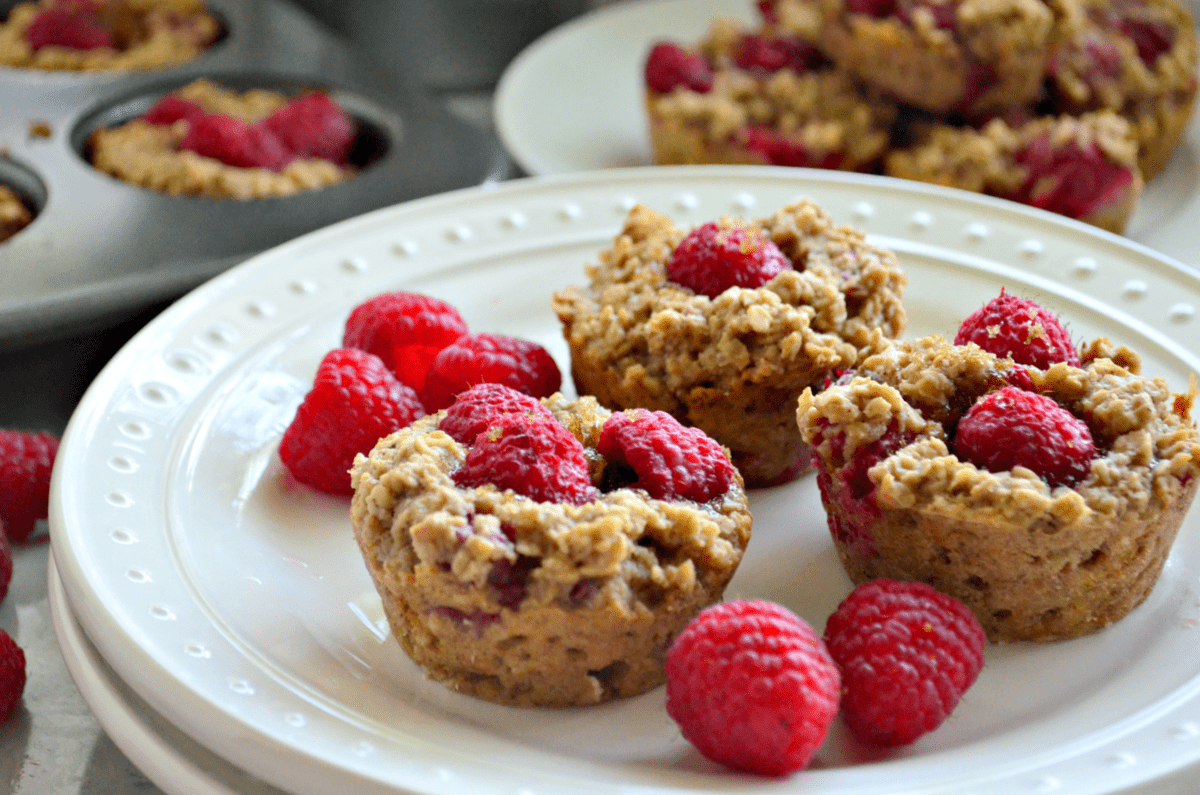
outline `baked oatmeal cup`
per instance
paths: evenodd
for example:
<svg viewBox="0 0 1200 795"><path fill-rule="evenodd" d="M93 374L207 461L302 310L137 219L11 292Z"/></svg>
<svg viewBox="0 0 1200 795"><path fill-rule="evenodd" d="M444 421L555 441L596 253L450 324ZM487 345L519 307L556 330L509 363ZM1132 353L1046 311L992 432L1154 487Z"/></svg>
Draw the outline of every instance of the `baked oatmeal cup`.
<svg viewBox="0 0 1200 795"><path fill-rule="evenodd" d="M698 47L691 51L663 42L652 50L645 65L646 101L652 150L657 164L740 163L814 167L858 171L873 170L886 149L896 112L893 102L870 96L846 73L833 69L812 43L800 37L763 30L751 33L733 19L717 18ZM690 64L691 72L679 68L680 62Z"/></svg>
<svg viewBox="0 0 1200 795"><path fill-rule="evenodd" d="M504 433L492 418L468 445L456 439L473 437L453 414L460 402L380 441L368 457L359 456L352 470L354 533L395 636L408 655L431 677L457 691L498 703L525 706L587 705L642 693L662 683L665 653L674 637L701 609L720 600L750 537L752 521L741 480L718 445L705 440L724 467L727 478L695 500L672 494L652 498L630 467L607 447L605 423L615 416L588 397L570 400L556 393L513 422L547 422L579 443L583 483L575 498L538 499L486 482L476 485L462 474L476 471L473 456ZM551 479L566 481L568 476L551 473Z"/></svg>
<svg viewBox="0 0 1200 795"><path fill-rule="evenodd" d="M256 89L240 92L201 78L168 95L143 115L117 127L95 129L88 141L89 159L95 168L125 182L168 194L244 200L287 196L340 183L352 177L356 168L349 158L357 132L355 122L324 92L312 92L294 98L276 90Z"/></svg>
<svg viewBox="0 0 1200 795"><path fill-rule="evenodd" d="M222 37L223 27L201 0L37 0L14 5L0 29L0 66L61 71L148 70L195 60Z"/></svg>
<svg viewBox="0 0 1200 795"><path fill-rule="evenodd" d="M755 222L727 217L689 232L662 214L644 206L634 207L611 247L599 255L599 263L585 267L591 283L557 292L551 301L571 352L571 370L579 393L593 395L609 409L644 408L668 412L684 424L697 427L729 449L748 487L759 487L791 481L809 467L810 454L794 423L795 400L807 387L819 387L832 372L849 367L902 332L906 319L901 297L907 280L894 253L867 244L861 231L835 225L828 214L805 199ZM754 287L716 288L710 295L676 281L671 272L685 259L690 262L704 243L691 244L703 232L714 247L723 240L734 249L721 256L749 255L771 248L782 270ZM726 272L726 264L720 262L707 273Z"/></svg>
<svg viewBox="0 0 1200 795"><path fill-rule="evenodd" d="M807 392L798 399L797 421L803 436L814 449L820 490L833 540L846 571L855 583L885 578L923 581L969 605L993 641L1045 641L1085 635L1120 619L1147 598L1158 577L1200 481L1200 436L1189 414L1196 394L1173 395L1164 380L1140 376L1137 355L1100 339L1080 350L1082 368L1058 362L1045 370L1017 365L970 344L958 346L936 336L899 344L862 362L853 373L819 394ZM1094 444L1071 481L1054 485L1024 465L994 472L965 460L961 428L967 409L1014 386L1011 392L1041 400L1089 430Z"/></svg>

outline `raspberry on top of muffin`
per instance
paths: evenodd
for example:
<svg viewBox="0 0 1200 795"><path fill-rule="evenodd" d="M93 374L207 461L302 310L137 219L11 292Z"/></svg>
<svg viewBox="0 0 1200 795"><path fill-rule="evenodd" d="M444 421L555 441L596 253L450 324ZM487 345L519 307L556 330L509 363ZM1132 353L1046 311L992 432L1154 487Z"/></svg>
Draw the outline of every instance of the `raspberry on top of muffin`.
<svg viewBox="0 0 1200 795"><path fill-rule="evenodd" d="M586 269L591 284L563 289L552 298L571 352L571 369L577 389L613 410L639 407L668 412L685 424L700 428L730 450L747 485L757 487L790 481L808 466L809 455L798 435L793 415L797 395L880 346L884 337L899 335L907 321L901 298L907 280L893 253L868 244L860 231L834 224L830 216L810 201L800 201L758 221L726 217L688 231L648 206L633 207L613 245Z"/></svg>
<svg viewBox="0 0 1200 795"><path fill-rule="evenodd" d="M822 393L805 392L798 402L797 420L804 439L814 447L820 489L832 535L846 570L856 583L880 577L922 580L971 606L992 640L1046 640L1084 635L1121 618L1145 599L1156 581L1200 480L1200 437L1190 413L1196 392L1173 394L1164 379L1141 377L1138 356L1101 338L1074 352L1079 364L1064 362L1022 365L1005 356L1026 339L1062 337L1045 329L1058 321L1025 305L1016 315L1026 332L1005 330L995 317L963 324L981 332L957 345L935 336L897 344L865 361ZM993 340L1000 356L978 346Z"/></svg>
<svg viewBox="0 0 1200 795"><path fill-rule="evenodd" d="M559 394L540 401L498 384L482 384L459 394L454 404L385 438L354 463L352 514L355 536L398 642L428 675L461 692L505 704L559 706L590 704L643 692L663 682L663 658L672 639L701 609L720 600L750 538L751 518L742 482L723 449L700 431L682 426L668 415L642 410L613 414L588 397L572 401Z"/></svg>

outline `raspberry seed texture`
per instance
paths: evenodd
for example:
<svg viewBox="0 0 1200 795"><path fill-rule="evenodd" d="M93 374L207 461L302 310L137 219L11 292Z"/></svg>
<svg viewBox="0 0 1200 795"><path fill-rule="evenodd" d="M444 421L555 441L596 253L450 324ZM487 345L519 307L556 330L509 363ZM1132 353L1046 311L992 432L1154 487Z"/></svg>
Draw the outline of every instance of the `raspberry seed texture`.
<svg viewBox="0 0 1200 795"><path fill-rule="evenodd" d="M60 441L56 436L43 432L36 433L13 430L0 430L0 519L10 542L22 543L34 532L37 520L47 518L51 472Z"/></svg>
<svg viewBox="0 0 1200 795"><path fill-rule="evenodd" d="M1000 295L965 319L954 338L955 345L965 345L973 342L981 348L998 356L1011 358L1018 363L1046 369L1056 363L1063 362L1079 368L1080 362L1078 350L1058 318L1035 302L1009 294L1002 287Z"/></svg>
<svg viewBox="0 0 1200 795"><path fill-rule="evenodd" d="M608 460L626 464L634 470L639 478L631 486L643 489L656 499L685 499L704 503L728 491L735 470L721 446L699 429L682 426L673 416L664 412L634 409L612 414L603 425L596 450Z"/></svg>
<svg viewBox="0 0 1200 795"><path fill-rule="evenodd" d="M489 382L500 383L537 398L549 397L559 390L562 380L561 371L547 350L537 343L500 334L482 333L463 337L441 350L433 360L420 394L427 411L433 412L449 406L454 400L456 395L474 385Z"/></svg>
<svg viewBox="0 0 1200 795"><path fill-rule="evenodd" d="M726 217L717 222L708 222L696 228L684 238L676 248L667 264L667 275L670 280L700 294L715 298L731 287L756 288L766 283L777 274L792 267L791 263L770 238L761 230L742 221Z"/></svg>

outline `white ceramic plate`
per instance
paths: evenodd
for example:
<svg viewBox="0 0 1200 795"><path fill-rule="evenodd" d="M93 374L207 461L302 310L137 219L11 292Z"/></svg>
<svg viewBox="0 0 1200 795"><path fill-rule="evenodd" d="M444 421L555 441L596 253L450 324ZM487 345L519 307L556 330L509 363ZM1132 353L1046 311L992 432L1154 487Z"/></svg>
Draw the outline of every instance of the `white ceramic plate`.
<svg viewBox="0 0 1200 795"><path fill-rule="evenodd" d="M645 117L642 66L652 43L661 39L685 43L700 39L714 16L724 15L757 25L757 12L751 0L647 0L604 7L553 30L532 44L507 67L497 87L493 112L498 136L516 163L528 174L545 175L653 163ZM1196 116L1169 168L1150 184L1126 230L1126 235L1200 270L1200 248L1196 244L1196 229L1200 222L1200 118Z"/></svg>
<svg viewBox="0 0 1200 795"><path fill-rule="evenodd" d="M281 791L254 779L186 736L152 709L115 675L84 634L72 612L51 555L47 573L47 593L54 630L68 670L79 691L113 742L152 782L169 795L282 795Z"/></svg>
<svg viewBox="0 0 1200 795"><path fill-rule="evenodd" d="M662 692L589 709L535 710L499 707L455 694L423 678L388 635L381 609L352 538L346 501L316 494L292 482L278 462L277 445L323 354L338 343L351 306L384 290L415 289L456 303L473 330L510 333L545 343L567 373L567 351L548 301L553 290L583 280L583 265L612 240L630 206L639 200L691 226L725 213L763 216L804 194L898 252L909 275L910 336L953 331L963 316L1007 287L1059 309L1078 339L1104 335L1140 350L1148 372L1167 378L1178 392L1200 368L1200 279L1175 263L1117 237L1010 203L905 182L831 172L713 167L625 169L518 181L404 204L328 228L254 258L200 288L163 313L121 351L94 382L67 429L54 474L51 513L53 551L74 615L115 674L181 732L253 776L296 793L598 793L766 792L996 795L1031 789L1091 795L1155 781L1200 759L1200 514L1193 510L1156 591L1143 607L1110 630L1067 644L992 647L982 676L947 725L908 748L884 757L868 755L835 730L809 771L776 782L729 774L704 761L683 741L664 711ZM780 600L819 627L849 589L830 542L813 480L754 493L755 536L727 595Z"/></svg>

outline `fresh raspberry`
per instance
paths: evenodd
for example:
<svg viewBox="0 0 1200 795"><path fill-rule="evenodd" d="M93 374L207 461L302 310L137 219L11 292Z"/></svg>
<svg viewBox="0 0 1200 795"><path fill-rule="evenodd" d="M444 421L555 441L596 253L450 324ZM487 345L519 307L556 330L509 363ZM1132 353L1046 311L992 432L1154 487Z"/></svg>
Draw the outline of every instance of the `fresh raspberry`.
<svg viewBox="0 0 1200 795"><path fill-rule="evenodd" d="M280 447L280 459L297 480L327 493L347 495L353 493L348 472L356 454L369 452L377 441L423 416L424 412L415 391L399 382L377 356L354 349L336 349L325 355L318 368L313 387L304 399L283 436Z"/></svg>
<svg viewBox="0 0 1200 795"><path fill-rule="evenodd" d="M25 654L8 633L0 628L0 723L7 721L13 714L21 700L26 682L26 665Z"/></svg>
<svg viewBox="0 0 1200 795"><path fill-rule="evenodd" d="M1176 39L1176 31L1170 23L1160 17L1156 9L1144 3L1138 2L1119 3L1114 12L1117 18L1113 26L1133 42L1142 61L1148 69L1154 70L1158 57L1172 49Z"/></svg>
<svg viewBox="0 0 1200 795"><path fill-rule="evenodd" d="M842 717L857 739L874 746L894 746L907 744L944 723L983 668L986 639L983 629L967 606L923 583L880 579L858 586L839 606L826 623L825 642L842 675Z"/></svg>
<svg viewBox="0 0 1200 795"><path fill-rule="evenodd" d="M455 483L461 487L468 488L490 484L501 490L510 490L536 501L581 505L596 498L597 492L592 483L583 445L555 418L529 413L499 415L485 432L477 435L462 465L452 476Z"/></svg>
<svg viewBox="0 0 1200 795"><path fill-rule="evenodd" d="M185 119L190 123L194 123L208 113L200 104L175 94L167 94L140 117L142 121L157 125L170 125L181 119Z"/></svg>
<svg viewBox="0 0 1200 795"><path fill-rule="evenodd" d="M471 446L477 436L493 425L498 417L508 414L534 414L556 419L553 414L537 399L501 384L483 383L472 387L459 394L454 403L447 408L446 413L439 425L440 429L462 444Z"/></svg>
<svg viewBox="0 0 1200 795"><path fill-rule="evenodd" d="M610 462L631 467L638 477L631 487L643 489L654 499L705 502L727 493L736 471L721 446L699 429L682 426L673 416L664 412L633 409L614 413L603 424L596 450Z"/></svg>
<svg viewBox="0 0 1200 795"><path fill-rule="evenodd" d="M749 126L747 130L745 145L748 150L757 152L766 157L770 164L791 167L804 167L837 170L845 160L845 152L841 150L834 150L821 155L815 155L806 148L803 143L793 140L769 127L759 126Z"/></svg>
<svg viewBox="0 0 1200 795"><path fill-rule="evenodd" d="M1058 145L1052 141L1050 133L1043 133L1015 154L1015 160L1029 171L1020 190L1007 198L1076 219L1083 219L1112 204L1123 201L1134 182L1133 169L1111 161L1095 143L1083 149L1073 140Z"/></svg>
<svg viewBox="0 0 1200 795"><path fill-rule="evenodd" d="M34 433L12 430L0 430L0 519L4 524L8 539L14 543L22 543L33 533L37 520L47 518L51 471L60 441L56 436L43 432Z"/></svg>
<svg viewBox="0 0 1200 795"><path fill-rule="evenodd" d="M37 50L47 46L56 46L78 50L88 50L106 47L113 48L115 44L112 34L95 17L74 9L56 8L42 11L34 18L26 32L26 38L32 49Z"/></svg>
<svg viewBox="0 0 1200 795"><path fill-rule="evenodd" d="M667 264L667 273L669 280L714 299L730 287L759 288L779 273L792 267L791 263L771 239L759 228L738 219L724 218L719 222L711 222L700 225L687 235L676 248Z"/></svg>
<svg viewBox="0 0 1200 795"><path fill-rule="evenodd" d="M1008 294L1002 287L1000 295L966 318L957 332L954 341L956 345L976 344L981 348L998 356L1010 358L1016 363L1047 369L1054 364L1063 362L1076 367L1080 366L1079 354L1068 333L1056 316L1033 301Z"/></svg>
<svg viewBox="0 0 1200 795"><path fill-rule="evenodd" d="M226 115L211 114L196 119L180 144L181 149L192 151L200 155L213 158L231 166L249 168L259 167L280 172L292 159L279 139L270 131L258 125L248 124Z"/></svg>
<svg viewBox="0 0 1200 795"><path fill-rule="evenodd" d="M676 45L664 42L656 44L652 49L645 64L644 75L647 86L656 93L668 93L680 86L699 93L707 93L712 90L713 72L711 64L702 55L691 53Z"/></svg>
<svg viewBox="0 0 1200 795"><path fill-rule="evenodd" d="M474 385L487 382L500 383L537 398L549 397L559 390L562 380L561 371L547 350L537 343L499 334L481 333L463 337L446 347L436 355L426 377L425 383L420 393L427 411L434 412L450 405L457 394Z"/></svg>
<svg viewBox="0 0 1200 795"><path fill-rule="evenodd" d="M847 0L846 7L848 12L864 14L877 18L885 18L895 13L897 5L897 0Z"/></svg>
<svg viewBox="0 0 1200 795"><path fill-rule="evenodd" d="M4 599L9 589L13 574L13 555L12 548L7 536L3 522L0 520L0 602Z"/></svg>
<svg viewBox="0 0 1200 795"><path fill-rule="evenodd" d="M1089 427L1049 397L1011 387L1005 387L978 400L966 413L958 424L953 443L953 452L961 458L991 472L1006 472L1019 465L1031 470L1053 487L1060 485L1071 486L1086 477L1097 452Z"/></svg>
<svg viewBox="0 0 1200 795"><path fill-rule="evenodd" d="M810 42L793 37L782 37L776 38L755 34L748 34L743 36L739 42L735 63L742 69L774 73L788 67L799 74L823 63L824 59L817 47Z"/></svg>
<svg viewBox="0 0 1200 795"><path fill-rule="evenodd" d="M437 354L445 347L468 333L467 325L455 308L446 302L421 294L405 292L392 292L379 295L360 304L352 311L346 323L343 339L343 347L360 349L379 356L400 381L419 391L423 388L427 372Z"/></svg>
<svg viewBox="0 0 1200 795"><path fill-rule="evenodd" d="M342 165L347 162L357 132L355 123L345 111L326 94L314 93L295 99L263 120L262 125L273 133L295 157L312 157L325 159Z"/></svg>
<svg viewBox="0 0 1200 795"><path fill-rule="evenodd" d="M679 726L683 734L705 757L734 769L778 777L805 767L822 743L838 710L840 678L836 667L820 637L807 623L780 605L762 600L735 600L707 608L685 627L668 651L665 664L667 713Z"/></svg>

